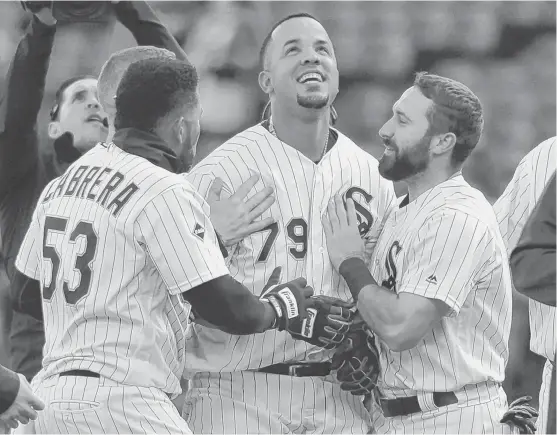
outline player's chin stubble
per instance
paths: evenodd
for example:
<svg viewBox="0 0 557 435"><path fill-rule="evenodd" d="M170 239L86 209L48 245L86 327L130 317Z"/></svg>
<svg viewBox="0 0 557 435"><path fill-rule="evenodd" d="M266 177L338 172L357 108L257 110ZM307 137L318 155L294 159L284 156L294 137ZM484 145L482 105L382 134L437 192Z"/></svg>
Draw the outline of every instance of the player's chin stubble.
<svg viewBox="0 0 557 435"><path fill-rule="evenodd" d="M297 103L302 107L312 109L319 109L323 108L327 106L329 100L329 96L324 94L311 96L303 96L299 94L297 96Z"/></svg>

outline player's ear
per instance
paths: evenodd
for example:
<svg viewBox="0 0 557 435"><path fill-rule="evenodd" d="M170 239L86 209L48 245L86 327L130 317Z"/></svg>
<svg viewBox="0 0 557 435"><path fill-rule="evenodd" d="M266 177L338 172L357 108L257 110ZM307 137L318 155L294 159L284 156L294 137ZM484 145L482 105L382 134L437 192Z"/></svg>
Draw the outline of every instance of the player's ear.
<svg viewBox="0 0 557 435"><path fill-rule="evenodd" d="M258 80L261 89L267 94L271 94L273 90L272 81L270 74L268 71L263 70L259 73Z"/></svg>
<svg viewBox="0 0 557 435"><path fill-rule="evenodd" d="M454 147L456 143L456 135L450 132L443 134L437 135L434 139L431 150L433 154L438 154L436 155L444 154L451 151Z"/></svg>
<svg viewBox="0 0 557 435"><path fill-rule="evenodd" d="M173 126L174 134L180 143L183 143L187 133L186 128L186 124L185 120L183 116L180 116L175 122Z"/></svg>
<svg viewBox="0 0 557 435"><path fill-rule="evenodd" d="M60 123L56 121L53 121L49 123L48 128L48 132L49 138L53 139L57 139L61 136L63 132L61 128Z"/></svg>

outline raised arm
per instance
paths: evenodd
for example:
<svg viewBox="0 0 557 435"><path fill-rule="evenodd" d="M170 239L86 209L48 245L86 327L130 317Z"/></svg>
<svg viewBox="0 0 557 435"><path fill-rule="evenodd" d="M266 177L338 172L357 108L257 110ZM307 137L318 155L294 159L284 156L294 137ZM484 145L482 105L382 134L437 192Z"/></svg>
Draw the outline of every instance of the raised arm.
<svg viewBox="0 0 557 435"><path fill-rule="evenodd" d="M166 27L162 24L153 10L145 1L120 1L114 7L118 19L133 35L139 45L149 45L170 50L176 54L177 59L189 62L186 54Z"/></svg>
<svg viewBox="0 0 557 435"><path fill-rule="evenodd" d="M44 92L46 78L55 32L55 23L53 19L48 17L49 12L42 10L33 16L25 35L19 44L9 69L0 100L0 201L8 190L18 183L19 179L27 174L30 169L34 167L38 159L38 141L36 123Z"/></svg>

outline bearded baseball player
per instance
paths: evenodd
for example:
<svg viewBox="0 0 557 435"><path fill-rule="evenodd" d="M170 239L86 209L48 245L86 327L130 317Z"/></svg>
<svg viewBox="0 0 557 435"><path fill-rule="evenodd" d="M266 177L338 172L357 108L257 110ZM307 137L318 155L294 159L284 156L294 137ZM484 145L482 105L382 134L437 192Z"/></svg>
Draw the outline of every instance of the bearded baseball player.
<svg viewBox="0 0 557 435"><path fill-rule="evenodd" d="M231 275L257 295L275 268L282 265L283 281L302 275L315 290L322 312L310 316L297 335L276 331L250 336L239 336L194 324L188 342L187 374L191 379L185 402L183 415L195 433L363 433L369 428L369 415L362 403L363 396L355 396L341 390L331 373L332 349L341 342L350 323L352 298L349 289L329 261L321 217L331 197L336 194L354 199L358 215L359 237L371 239L377 237L384 218L395 202L393 184L379 176L377 161L340 132L330 126L331 106L338 92L338 72L334 48L324 27L312 16L302 14L287 17L275 25L264 42L261 52L262 69L258 82L271 101L271 115L269 119L236 135L201 162L188 174L188 178L203 196L217 176L223 180L223 191L230 195L253 174L261 175L256 192L270 185L275 190L276 202L262 217L272 216L277 222L230 248L227 260Z"/></svg>
<svg viewBox="0 0 557 435"><path fill-rule="evenodd" d="M179 168L191 166L199 134L200 107L195 68L184 61L172 59L147 59L133 63L127 70L116 93L115 133L112 143L100 143L70 166L65 174L49 183L41 195L16 262L19 271L41 282L46 339L43 368L34 381L37 395L45 400L45 409L35 422L38 433L192 433L170 400L181 392L179 381L184 369L185 334L191 307L204 319L229 333L253 334L276 328L287 332L305 319L312 291L303 278L265 288L266 298L261 300L229 276L214 229L208 217L208 205L184 178L176 174Z"/></svg>
<svg viewBox="0 0 557 435"><path fill-rule="evenodd" d="M380 356L380 369L373 408L374 428L377 433L512 433L516 428L499 422L507 410L507 398L501 386L507 361L511 306L511 281L505 248L492 207L482 194L467 183L460 172L463 164L479 141L483 126L482 108L479 100L465 85L450 79L426 73L418 73L413 84L393 106L393 114L379 132L386 148L379 162L379 171L386 179L406 182L408 192L388 218L373 251L370 271L363 260L364 248L357 229L357 217L353 201L349 200L346 207L338 196L329 205L325 223L328 250L335 268L346 280L357 304L358 312L374 335ZM354 380L359 376L357 359L344 361L354 368ZM341 366L343 381L350 381L350 374Z"/></svg>
<svg viewBox="0 0 557 435"><path fill-rule="evenodd" d="M556 170L556 138L553 137L539 144L522 159L517 168L512 179L499 199L495 202L494 208L509 256L517 244L520 236L529 217L532 213L542 193ZM546 359L542 377L542 383L539 395L539 416L537 426L538 433L546 433L547 412L550 396L550 386L551 374L554 369L556 348L555 327L555 307L533 299L529 299L530 343L530 350Z"/></svg>

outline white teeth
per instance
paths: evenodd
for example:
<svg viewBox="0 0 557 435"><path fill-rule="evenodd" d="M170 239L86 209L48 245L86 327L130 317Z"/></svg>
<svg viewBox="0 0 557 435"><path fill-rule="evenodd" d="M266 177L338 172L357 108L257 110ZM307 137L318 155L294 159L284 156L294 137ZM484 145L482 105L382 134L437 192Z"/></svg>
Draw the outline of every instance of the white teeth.
<svg viewBox="0 0 557 435"><path fill-rule="evenodd" d="M316 73L306 73L301 77L297 80L301 83L304 83L310 81L314 81L322 82L322 78L320 74Z"/></svg>

